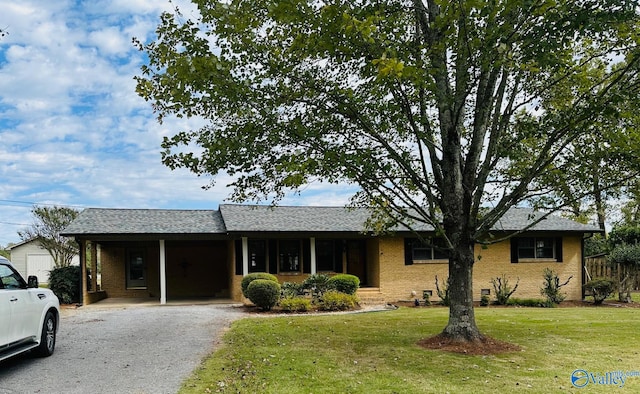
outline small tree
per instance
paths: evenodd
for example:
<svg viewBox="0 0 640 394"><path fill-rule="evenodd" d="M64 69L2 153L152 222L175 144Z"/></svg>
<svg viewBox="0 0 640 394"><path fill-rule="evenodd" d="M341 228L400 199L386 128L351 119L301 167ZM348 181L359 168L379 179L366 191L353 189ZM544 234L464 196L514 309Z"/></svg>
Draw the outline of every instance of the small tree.
<svg viewBox="0 0 640 394"><path fill-rule="evenodd" d="M544 281L543 286L541 289L541 294L547 298L548 302L554 304L558 304L562 302L566 298L566 294L560 292L560 288L566 286L572 278L571 275L564 283L560 283L560 279L554 271L546 267L543 273Z"/></svg>
<svg viewBox="0 0 640 394"><path fill-rule="evenodd" d="M615 283L612 279L603 277L601 278L595 278L588 282L584 286L586 291L590 292L594 299L594 304L597 305L602 304L604 300L610 296L614 292L615 288Z"/></svg>
<svg viewBox="0 0 640 394"><path fill-rule="evenodd" d="M519 282L519 277L517 280L516 284L512 289L509 287L508 280L504 273L501 277L497 277L491 280L495 292L496 298L496 303L499 305L506 305L509 299L513 293L517 290Z"/></svg>
<svg viewBox="0 0 640 394"><path fill-rule="evenodd" d="M34 217L34 224L30 227L17 233L23 241L37 240L44 249L48 251L53 258L55 268L67 267L71 265L73 257L79 253L79 248L76 242L72 239L61 236L60 233L78 216L79 211L72 208L52 206L54 207L35 207L31 210Z"/></svg>
<svg viewBox="0 0 640 394"><path fill-rule="evenodd" d="M622 302L630 302L631 298L631 292L640 268L640 244L631 245L623 244L614 248L611 252L608 258L610 264L614 267L618 267L618 273L619 277L618 286L618 299Z"/></svg>
<svg viewBox="0 0 640 394"><path fill-rule="evenodd" d="M443 288L441 290L439 283L437 275L436 274L435 279L436 291L438 296L441 300L442 305L449 306L450 306L449 287L449 280L446 281Z"/></svg>

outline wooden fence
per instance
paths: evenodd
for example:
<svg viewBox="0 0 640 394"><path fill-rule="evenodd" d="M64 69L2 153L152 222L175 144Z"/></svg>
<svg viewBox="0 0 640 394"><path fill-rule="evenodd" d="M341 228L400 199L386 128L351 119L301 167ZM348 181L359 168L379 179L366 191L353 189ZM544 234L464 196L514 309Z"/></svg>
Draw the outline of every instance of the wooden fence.
<svg viewBox="0 0 640 394"><path fill-rule="evenodd" d="M621 279L620 276L623 272L619 264L611 265L608 260L607 255L603 254L601 255L591 256L585 258L585 268L587 276L587 281L594 278L601 277L611 278L617 282ZM633 279L634 283L632 287L633 290L640 290L640 275L636 275Z"/></svg>

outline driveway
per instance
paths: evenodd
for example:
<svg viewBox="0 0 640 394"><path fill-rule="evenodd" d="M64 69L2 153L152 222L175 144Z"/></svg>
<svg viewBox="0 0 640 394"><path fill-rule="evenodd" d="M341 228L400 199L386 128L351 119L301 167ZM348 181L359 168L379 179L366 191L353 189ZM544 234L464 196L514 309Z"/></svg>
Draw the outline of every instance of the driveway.
<svg viewBox="0 0 640 394"><path fill-rule="evenodd" d="M139 394L176 393L183 381L215 347L223 331L234 320L243 316L241 309L230 305L185 305L179 306L136 306L116 308L106 308L86 307L75 310L64 310L54 355L45 359L23 356L0 363L0 394L19 393L131 393Z"/></svg>

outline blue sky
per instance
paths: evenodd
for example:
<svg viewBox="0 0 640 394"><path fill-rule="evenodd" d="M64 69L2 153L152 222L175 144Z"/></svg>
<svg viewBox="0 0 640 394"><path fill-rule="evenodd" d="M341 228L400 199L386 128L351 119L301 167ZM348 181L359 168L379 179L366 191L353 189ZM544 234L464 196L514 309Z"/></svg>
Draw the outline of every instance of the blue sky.
<svg viewBox="0 0 640 394"><path fill-rule="evenodd" d="M210 180L198 177L184 170L171 171L161 164L160 145L163 137L198 125L196 120L166 119L161 126L156 121L149 104L136 95L133 77L138 74L145 57L131 45L132 36L147 41L151 40L161 12L178 6L184 11L194 7L187 1L147 0L91 0L87 1L47 0L0 0L0 28L9 32L0 42L0 246L20 242L17 231L33 223L31 209L34 203L69 206L80 209L87 207L213 209L228 198L230 190L224 186L230 181L223 176L217 177L217 186L208 190L201 189ZM299 205L344 205L354 189L319 184L310 186L300 196L286 199L282 204Z"/></svg>

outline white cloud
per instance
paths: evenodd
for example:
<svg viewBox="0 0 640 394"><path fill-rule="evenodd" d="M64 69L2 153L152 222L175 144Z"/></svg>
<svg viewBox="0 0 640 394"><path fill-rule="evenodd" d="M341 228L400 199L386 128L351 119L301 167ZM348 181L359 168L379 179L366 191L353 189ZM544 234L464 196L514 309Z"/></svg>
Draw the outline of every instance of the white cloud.
<svg viewBox="0 0 640 394"><path fill-rule="evenodd" d="M186 16L198 11L188 0L167 1L147 0L77 1L0 0L0 27L9 29L9 35L0 39L0 245L19 241L16 231L32 223L30 202L84 207L167 208L214 209L228 197L230 191L224 187L232 180L224 174L218 175L216 186L208 191L201 188L210 182L206 177L198 177L184 169L173 171L162 165L160 155L162 138L180 131L198 128L203 124L199 120L167 118L162 125L157 123L149 104L136 95L134 76L138 74L144 57L131 43L132 36L147 41L153 38L160 12L179 6ZM346 203L353 190L314 183L300 196L289 197L282 203L296 205L337 205Z"/></svg>

